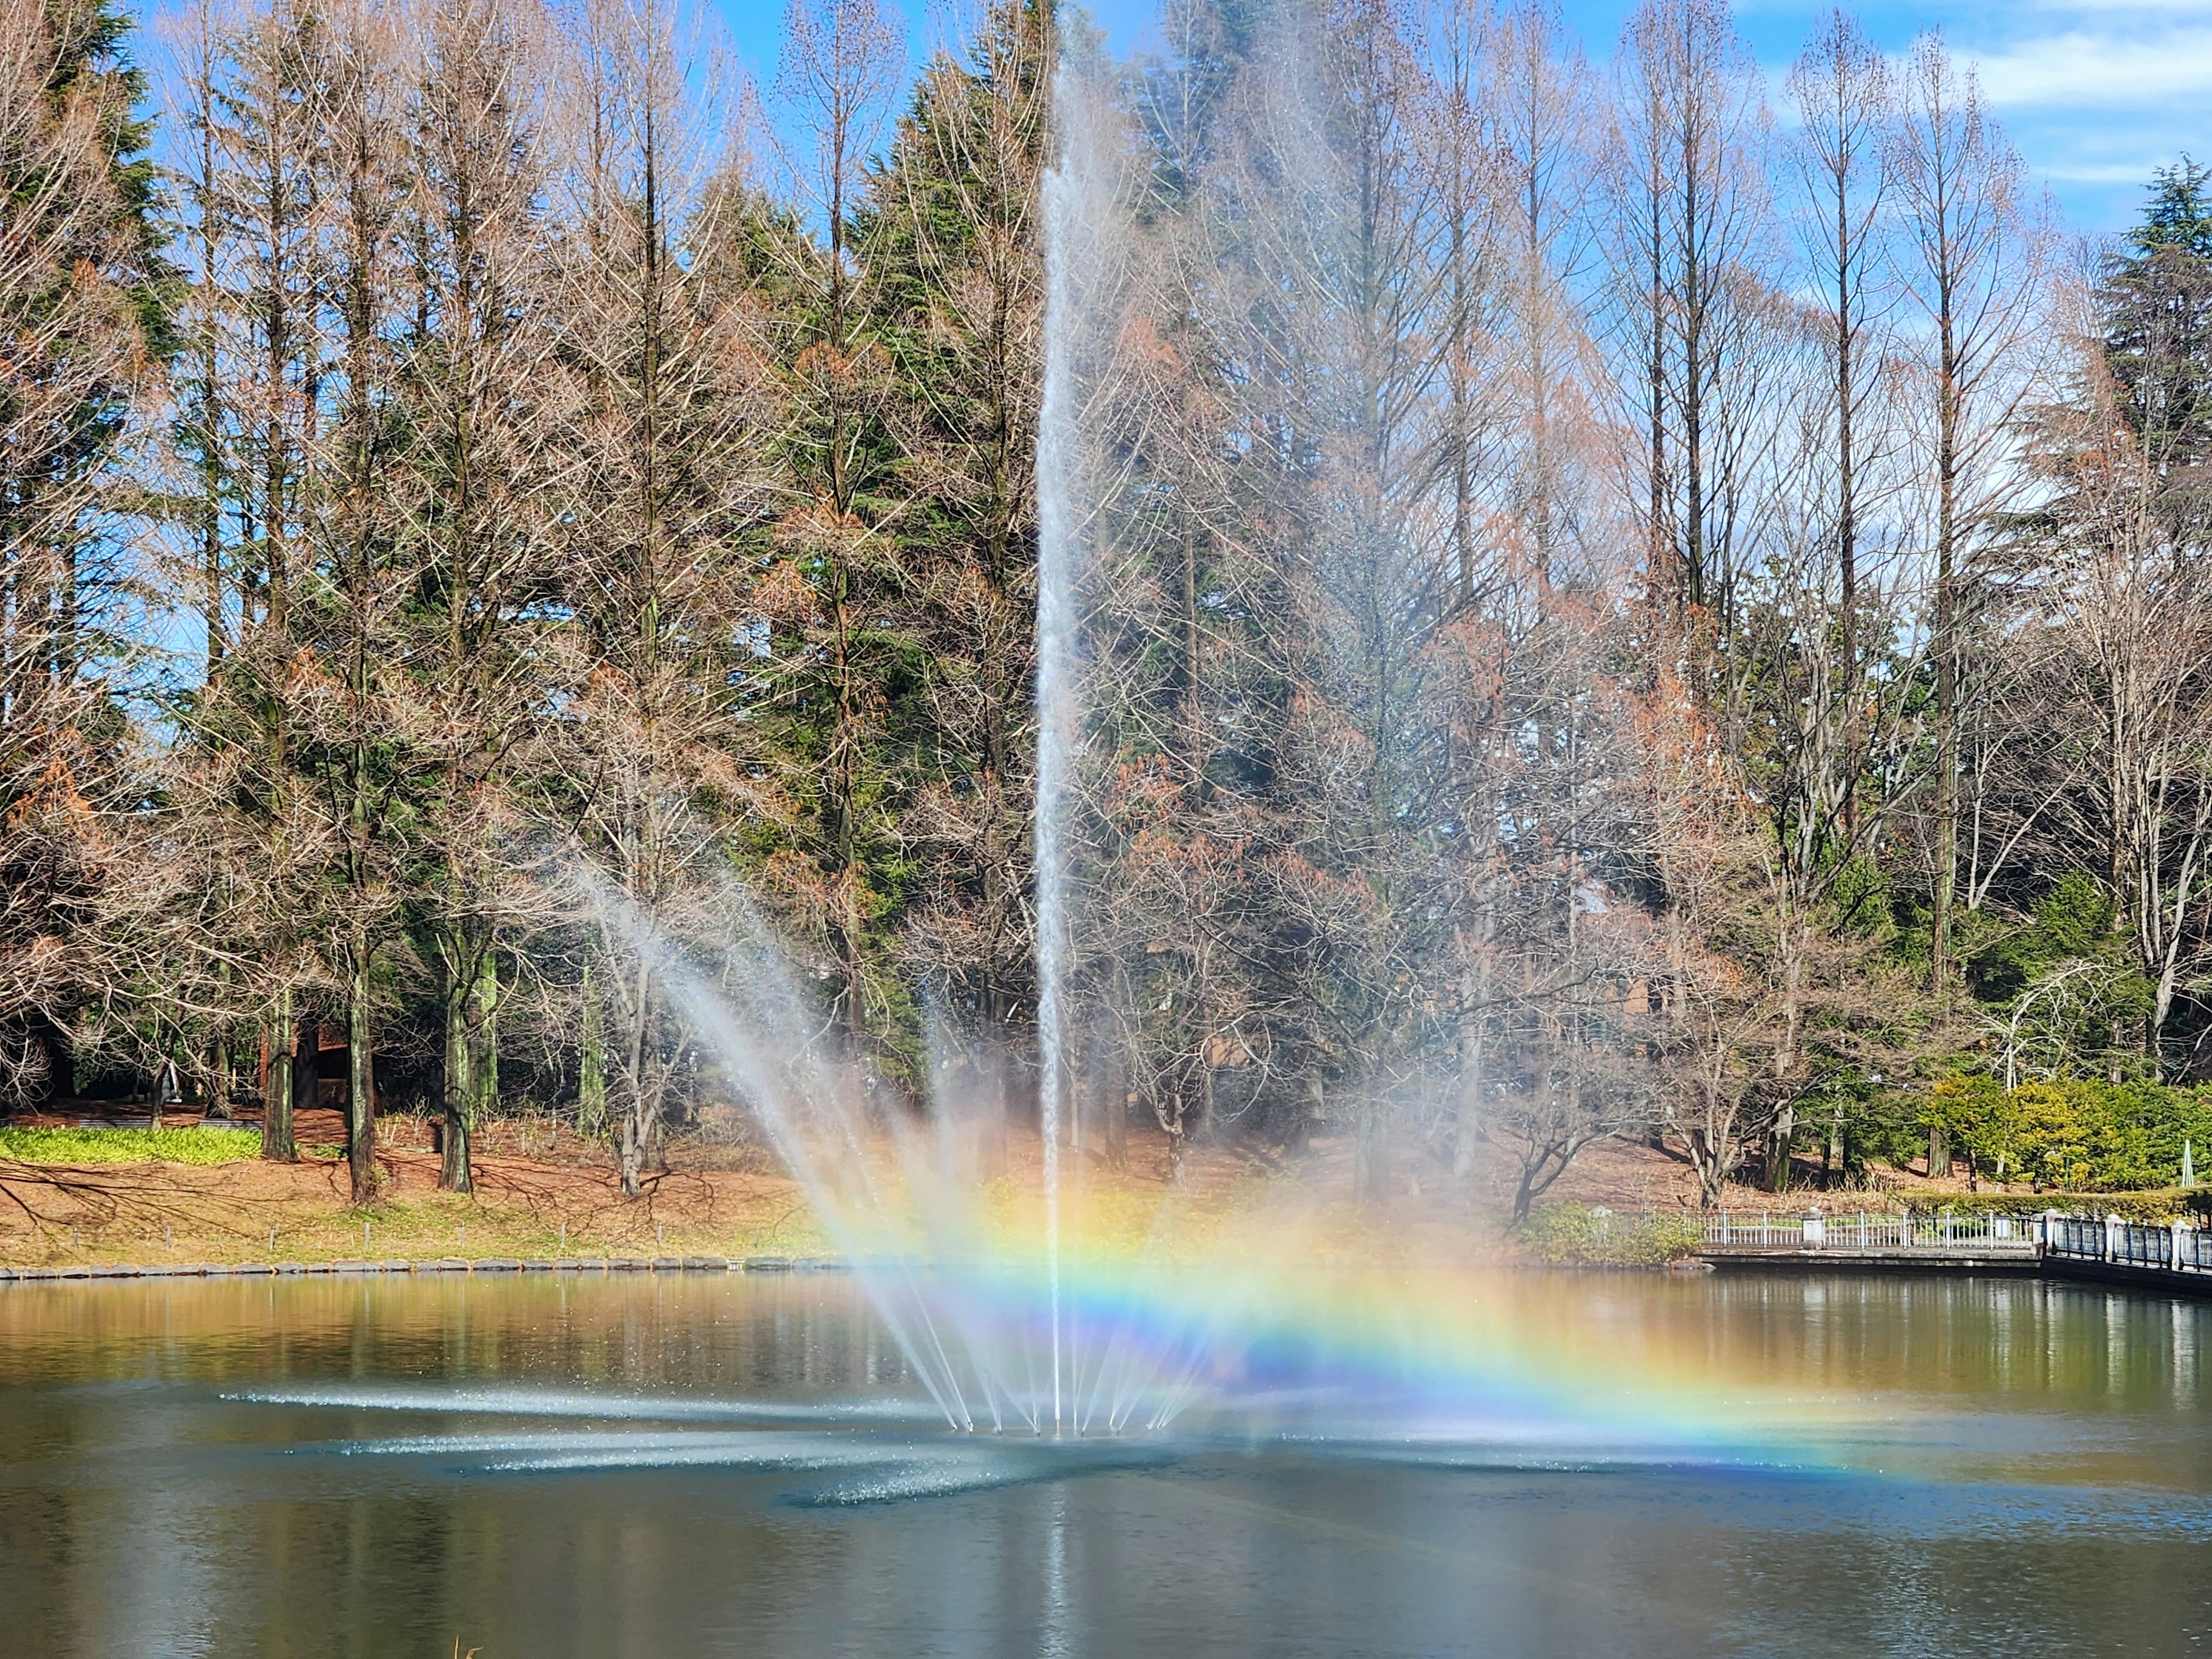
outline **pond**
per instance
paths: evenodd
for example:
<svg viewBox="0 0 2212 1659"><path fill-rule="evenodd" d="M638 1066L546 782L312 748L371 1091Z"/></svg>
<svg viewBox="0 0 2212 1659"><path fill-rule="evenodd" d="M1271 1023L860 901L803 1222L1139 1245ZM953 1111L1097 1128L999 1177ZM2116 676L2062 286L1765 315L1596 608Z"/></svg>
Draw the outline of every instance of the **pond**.
<svg viewBox="0 0 2212 1659"><path fill-rule="evenodd" d="M1078 1443L949 1433L852 1276L826 1273L115 1281L0 1288L0 1649L25 1656L553 1656L1489 1654L2169 1653L2212 1640L2212 1307L2021 1279L1513 1274L1356 1292L1370 1316L1356 1340L1236 1334L1194 1406L1157 1431Z"/></svg>

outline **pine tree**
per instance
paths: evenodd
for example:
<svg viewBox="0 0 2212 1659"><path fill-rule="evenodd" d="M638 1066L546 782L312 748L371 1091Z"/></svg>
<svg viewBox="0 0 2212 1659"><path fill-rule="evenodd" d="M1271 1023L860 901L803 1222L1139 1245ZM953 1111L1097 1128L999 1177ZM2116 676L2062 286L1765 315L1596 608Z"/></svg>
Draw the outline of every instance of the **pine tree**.
<svg viewBox="0 0 2212 1659"><path fill-rule="evenodd" d="M884 1058L909 1020L885 943L904 876L885 727L918 677L917 651L906 625L912 598L899 547L901 502L893 477L898 444L885 423L890 367L869 297L876 221L867 214L867 174L903 74L903 42L877 0L793 0L775 90L789 137L781 160L793 208L789 233L763 240L776 301L770 321L785 422L779 447L790 505L775 530L779 566L770 586L782 596L764 643L769 695L762 713L775 730L793 811L762 873L829 994L832 1027L843 1044Z"/></svg>
<svg viewBox="0 0 2212 1659"><path fill-rule="evenodd" d="M2185 157L2179 164L2157 171L2142 222L2108 263L2100 296L2105 315L2106 353L2122 411L2140 438L2158 481L2154 508L2176 544L2201 545L2212 520L2212 170Z"/></svg>
<svg viewBox="0 0 2212 1659"><path fill-rule="evenodd" d="M1030 738L1036 546L1035 475L1043 294L1038 216L1048 96L1049 9L1033 0L1006 0L992 11L963 63L944 56L931 64L869 190L861 217L872 301L898 392L887 418L897 438L898 550L915 671L885 712L887 763L897 776L899 828L915 866L896 925L901 968L940 1011L1001 1045L1010 1042L1029 1002Z"/></svg>

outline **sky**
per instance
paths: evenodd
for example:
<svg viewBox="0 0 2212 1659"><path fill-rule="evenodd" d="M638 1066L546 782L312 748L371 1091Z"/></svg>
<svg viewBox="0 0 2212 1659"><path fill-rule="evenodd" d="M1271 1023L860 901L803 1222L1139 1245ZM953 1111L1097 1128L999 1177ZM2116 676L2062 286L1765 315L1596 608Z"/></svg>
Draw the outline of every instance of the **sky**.
<svg viewBox="0 0 2212 1659"><path fill-rule="evenodd" d="M2049 185L2074 228L2090 233L2121 230L2136 221L2152 170L2187 154L2212 161L2212 0L1953 0L1918 6L1880 0L1856 9L1869 32L1884 50L1899 52L1923 28L1942 27L1957 56L1976 64L1990 100L2031 168ZM1833 0L1741 0L1738 28L1768 70L1771 96L1778 94L1782 73ZM763 87L773 76L787 0L717 0L741 60ZM1604 61L1633 0L1561 0L1567 20L1580 31L1593 63ZM1146 44L1158 9L1153 0L1093 0L1090 9L1119 50ZM917 60L941 34L943 0L893 0L908 16L910 49Z"/></svg>

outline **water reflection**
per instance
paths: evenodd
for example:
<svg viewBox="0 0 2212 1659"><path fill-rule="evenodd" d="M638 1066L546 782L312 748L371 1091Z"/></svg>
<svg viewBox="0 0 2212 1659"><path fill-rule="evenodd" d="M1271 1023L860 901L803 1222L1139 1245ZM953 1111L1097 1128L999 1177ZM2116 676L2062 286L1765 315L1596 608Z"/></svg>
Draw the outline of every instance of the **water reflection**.
<svg viewBox="0 0 2212 1659"><path fill-rule="evenodd" d="M121 1282L8 1288L0 1308L0 1650L43 1655L427 1655L477 1644L499 1655L1792 1652L2167 1651L2212 1637L2212 1448L2202 1370L2205 1307L2020 1280L1511 1277L1469 1284L1444 1299L1504 1352L1455 1403L1449 1375L1361 1334L1337 1353L1316 1336L1292 1364L1249 1354L1236 1390L1172 1438L1077 1445L945 1435L851 1284L836 1277ZM1625 1443L1679 1432L1671 1455L1565 1457L1517 1434L1528 1397L1514 1377L1560 1378L1561 1420L1595 1432L1618 1395Z"/></svg>

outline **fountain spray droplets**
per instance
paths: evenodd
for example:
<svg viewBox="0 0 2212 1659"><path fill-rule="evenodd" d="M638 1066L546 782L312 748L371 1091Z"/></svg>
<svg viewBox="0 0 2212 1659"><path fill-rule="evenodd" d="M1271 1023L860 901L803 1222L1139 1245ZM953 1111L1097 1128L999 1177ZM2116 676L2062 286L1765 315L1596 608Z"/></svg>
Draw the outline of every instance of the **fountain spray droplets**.
<svg viewBox="0 0 2212 1659"><path fill-rule="evenodd" d="M652 927L616 893L593 890L612 932L643 958L710 1060L751 1113L837 1250L847 1259L915 1376L950 1426L966 1432L1025 1432L1034 1437L1115 1435L1169 1420L1198 1362L1191 1346L1202 1322L1137 1317L1146 1265L1091 1263L1079 1315L1066 1299L1057 1206L1048 1209L1041 1249L1006 1237L974 1152L996 1104L1005 1055L963 1051L940 1024L932 1030L928 1118L918 1121L902 1106L872 1103L866 1079L800 994L799 976L742 892L729 894L732 928L708 950L687 950Z"/></svg>

